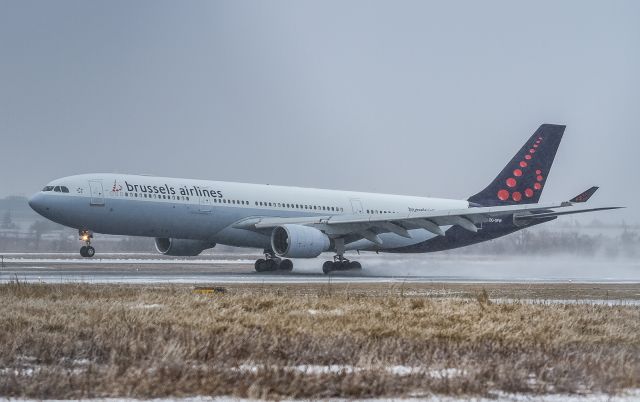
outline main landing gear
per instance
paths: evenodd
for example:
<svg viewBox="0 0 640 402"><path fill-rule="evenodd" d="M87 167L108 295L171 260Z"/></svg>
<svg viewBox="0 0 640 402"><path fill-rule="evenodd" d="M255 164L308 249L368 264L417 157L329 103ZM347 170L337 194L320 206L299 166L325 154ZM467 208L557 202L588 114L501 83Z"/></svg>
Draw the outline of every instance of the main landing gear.
<svg viewBox="0 0 640 402"><path fill-rule="evenodd" d="M80 250L80 254L82 257L89 258L93 257L95 254L95 249L91 245L91 239L93 238L93 234L87 230L79 230L79 236L81 241L85 242L86 245L82 246Z"/></svg>
<svg viewBox="0 0 640 402"><path fill-rule="evenodd" d="M362 268L361 264L356 261L351 261L345 258L341 255L334 256L334 261L327 261L323 264L322 269L325 274L328 274L333 271L354 270L361 270Z"/></svg>
<svg viewBox="0 0 640 402"><path fill-rule="evenodd" d="M258 259L255 263L255 269L257 272L278 271L291 271L293 268L293 262L288 259L282 259L278 257L272 252L268 250L265 250L265 259Z"/></svg>
<svg viewBox="0 0 640 402"><path fill-rule="evenodd" d="M354 270L361 270L362 268L361 264L356 261L350 261L344 257L345 249L345 245L344 238L337 238L334 240L337 254L333 259L333 261L327 261L323 264L322 269L324 274L328 274L333 271Z"/></svg>

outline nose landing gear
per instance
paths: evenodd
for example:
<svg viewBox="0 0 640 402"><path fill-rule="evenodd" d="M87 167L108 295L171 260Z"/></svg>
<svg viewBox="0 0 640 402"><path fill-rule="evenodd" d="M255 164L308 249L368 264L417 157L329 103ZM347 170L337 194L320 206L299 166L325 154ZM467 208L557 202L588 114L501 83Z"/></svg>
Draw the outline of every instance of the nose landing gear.
<svg viewBox="0 0 640 402"><path fill-rule="evenodd" d="M86 245L82 246L80 250L80 254L82 257L89 258L93 257L95 254L95 249L91 245L91 240L93 236L92 232L85 230L79 230L79 237L81 241L85 242Z"/></svg>

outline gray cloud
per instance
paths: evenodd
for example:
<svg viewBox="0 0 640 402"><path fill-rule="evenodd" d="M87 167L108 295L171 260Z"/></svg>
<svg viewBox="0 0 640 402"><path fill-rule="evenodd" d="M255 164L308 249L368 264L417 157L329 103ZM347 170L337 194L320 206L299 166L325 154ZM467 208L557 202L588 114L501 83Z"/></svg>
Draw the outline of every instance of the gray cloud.
<svg viewBox="0 0 640 402"><path fill-rule="evenodd" d="M313 2L166 2L4 1L0 21L0 128L2 156L0 160L0 195L33 193L54 177L93 171L122 172L462 198L476 192L488 183L539 124L544 122L568 124L543 200L567 199L593 184L602 186L597 203L633 206L640 193L635 176L639 139L640 3L631 1L607 2L410 2L333 1ZM633 209L601 215L606 219L639 221L639 212Z"/></svg>

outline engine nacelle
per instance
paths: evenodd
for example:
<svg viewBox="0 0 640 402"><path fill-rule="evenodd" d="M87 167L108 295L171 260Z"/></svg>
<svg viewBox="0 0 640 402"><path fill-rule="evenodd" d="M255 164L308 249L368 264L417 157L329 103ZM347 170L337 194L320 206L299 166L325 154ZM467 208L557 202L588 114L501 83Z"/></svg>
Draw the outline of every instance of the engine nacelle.
<svg viewBox="0 0 640 402"><path fill-rule="evenodd" d="M273 230L271 238L271 245L274 252L280 257L299 258L314 258L320 255L321 253L329 250L331 246L331 242L328 236L314 228L306 226L293 224L286 224L277 227Z"/></svg>
<svg viewBox="0 0 640 402"><path fill-rule="evenodd" d="M155 238L155 246L158 252L165 255L174 256L196 256L206 249L214 247L215 243L205 241L184 239L162 238Z"/></svg>

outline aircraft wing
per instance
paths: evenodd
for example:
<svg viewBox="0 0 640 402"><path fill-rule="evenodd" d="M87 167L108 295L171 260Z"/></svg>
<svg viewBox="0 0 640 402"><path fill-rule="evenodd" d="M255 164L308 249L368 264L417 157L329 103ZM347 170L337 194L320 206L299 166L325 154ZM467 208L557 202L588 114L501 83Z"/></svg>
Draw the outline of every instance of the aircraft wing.
<svg viewBox="0 0 640 402"><path fill-rule="evenodd" d="M543 219L562 215L609 209L616 209L621 207L575 208L571 202L560 202L562 203L516 205L466 208L451 210L439 210L420 212L367 215L359 214L353 214L287 218L271 217L259 217L251 218L235 223L233 227L252 230L264 230L287 224L295 224L315 227L331 237L340 237L348 235L352 238L364 238L378 244L383 244L377 234L391 232L404 237L410 238L409 229L423 228L437 235L444 235L444 231L439 227L444 226L456 225L476 233L478 229L476 225L498 218L514 215L515 219L525 221L535 219Z"/></svg>

